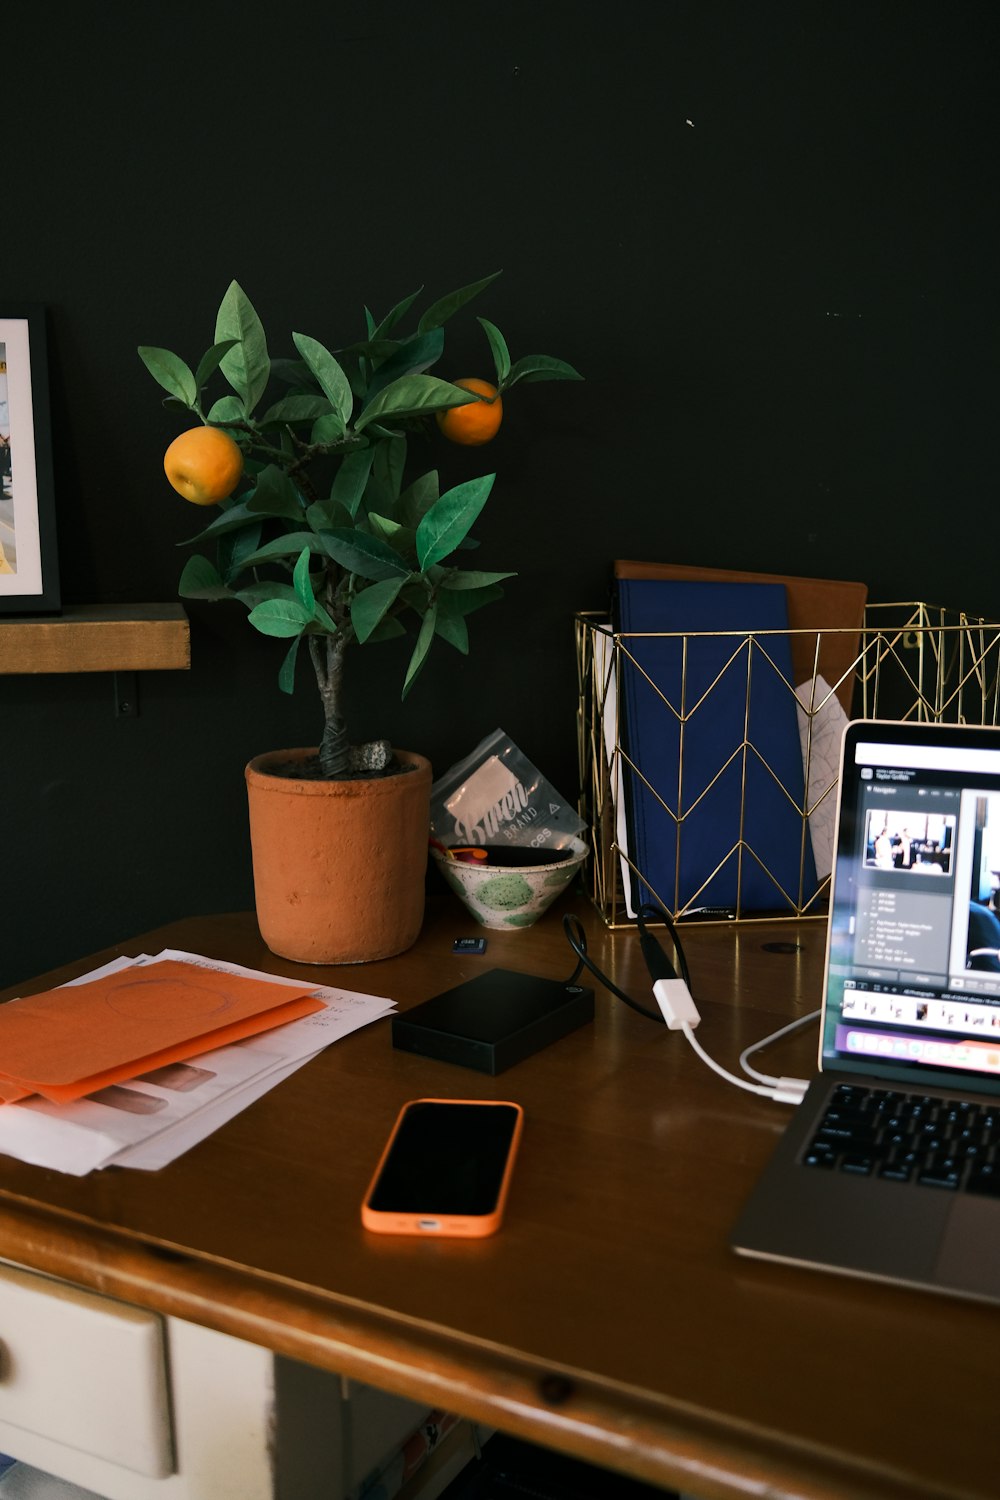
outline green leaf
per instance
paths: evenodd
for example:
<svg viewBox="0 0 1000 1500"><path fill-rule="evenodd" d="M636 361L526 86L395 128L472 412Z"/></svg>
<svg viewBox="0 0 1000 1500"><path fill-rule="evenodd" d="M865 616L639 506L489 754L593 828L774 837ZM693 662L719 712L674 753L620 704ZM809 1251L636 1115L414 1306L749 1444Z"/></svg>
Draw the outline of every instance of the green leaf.
<svg viewBox="0 0 1000 1500"><path fill-rule="evenodd" d="M293 570L293 584L298 598L311 615L315 613L317 602L310 578L309 569L311 554L310 548L306 546L302 550Z"/></svg>
<svg viewBox="0 0 1000 1500"><path fill-rule="evenodd" d="M347 376L336 358L318 341L305 334L293 333L293 342L345 427L350 421L353 410L354 398Z"/></svg>
<svg viewBox="0 0 1000 1500"><path fill-rule="evenodd" d="M196 372L195 379L198 390L200 391L217 368L225 355L234 344L234 340L225 340L215 344L203 355Z"/></svg>
<svg viewBox="0 0 1000 1500"><path fill-rule="evenodd" d="M432 470L415 479L401 494L396 509L397 517L404 524L415 528L421 518L439 498L440 494L438 471Z"/></svg>
<svg viewBox="0 0 1000 1500"><path fill-rule="evenodd" d="M453 613L440 607L440 602L435 625L435 633L445 640L463 654L469 654L469 632L464 616L460 613Z"/></svg>
<svg viewBox="0 0 1000 1500"><path fill-rule="evenodd" d="M457 311L471 300L495 280L502 273L498 271L472 284L444 296L429 307L420 318L418 325L418 332L424 332L443 324Z"/></svg>
<svg viewBox="0 0 1000 1500"><path fill-rule="evenodd" d="M298 651L302 638L301 633L294 638L282 664L278 676L279 689L287 694L292 694L294 690L295 669Z"/></svg>
<svg viewBox="0 0 1000 1500"><path fill-rule="evenodd" d="M257 605L270 596L267 584L262 582L254 582L235 591L235 597L244 604L248 611L253 609Z"/></svg>
<svg viewBox="0 0 1000 1500"><path fill-rule="evenodd" d="M304 508L293 483L280 468L273 464L265 467L257 477L256 488L247 502L247 509L256 515L269 515L301 523L304 515Z"/></svg>
<svg viewBox="0 0 1000 1500"><path fill-rule="evenodd" d="M260 579L248 584L237 590L235 596L250 611L263 602L275 599L296 600L294 588L287 584L268 579Z"/></svg>
<svg viewBox="0 0 1000 1500"><path fill-rule="evenodd" d="M258 581L240 590L237 596L243 600L251 600L254 606L264 601L276 600L293 604L300 602L293 586L285 581L267 579Z"/></svg>
<svg viewBox="0 0 1000 1500"><path fill-rule="evenodd" d="M182 597L210 600L220 600L234 597L232 591L223 581L215 566L207 558L196 556L188 560L183 570L178 586L178 592Z"/></svg>
<svg viewBox="0 0 1000 1500"><path fill-rule="evenodd" d="M318 540L311 532L293 532L274 539L244 558L244 567L252 567L293 556L298 557L302 550L315 547L318 552L321 548Z"/></svg>
<svg viewBox="0 0 1000 1500"><path fill-rule="evenodd" d="M434 636L437 616L437 605L432 603L423 619L407 671L401 696L405 699L417 676L424 666Z"/></svg>
<svg viewBox="0 0 1000 1500"><path fill-rule="evenodd" d="M342 506L352 517L356 515L369 478L375 454L375 448L369 447L348 452L342 460L331 489L330 499L336 505Z"/></svg>
<svg viewBox="0 0 1000 1500"><path fill-rule="evenodd" d="M247 414L242 401L236 395L227 395L218 399L209 410L206 420L209 425L227 427L245 423Z"/></svg>
<svg viewBox="0 0 1000 1500"><path fill-rule="evenodd" d="M317 534L325 530L331 530L349 525L351 518L338 504L332 500L316 502L309 506L306 512L306 520L312 531Z"/></svg>
<svg viewBox="0 0 1000 1500"><path fill-rule="evenodd" d="M380 537L388 542L399 552L408 545L412 548L415 543L415 533L413 528L407 527L392 519L381 515L376 512L368 511L367 519L373 535Z"/></svg>
<svg viewBox="0 0 1000 1500"><path fill-rule="evenodd" d="M382 339L388 336L392 330L406 315L414 302L423 290L422 285L418 290L396 304L377 327L372 327L373 321L369 313L369 337L371 341Z"/></svg>
<svg viewBox="0 0 1000 1500"><path fill-rule="evenodd" d="M504 390L508 389L519 381L528 382L550 380L583 380L582 375L566 362L544 355L530 355L522 358L514 363L504 383Z"/></svg>
<svg viewBox="0 0 1000 1500"><path fill-rule="evenodd" d="M407 441L404 435L396 433L388 440L379 443L374 450L374 459L372 467L372 477L377 483L379 493L389 499L393 504L398 500L404 474L407 452Z"/></svg>
<svg viewBox="0 0 1000 1500"><path fill-rule="evenodd" d="M339 350L337 355L342 363L363 360L377 363L389 358L399 348L399 341L394 339L373 339L368 341L349 345Z"/></svg>
<svg viewBox="0 0 1000 1500"><path fill-rule="evenodd" d="M297 392L285 396L269 408L259 420L259 425L264 426L275 423L290 424L307 421L313 421L328 415L332 408L326 396L304 392Z"/></svg>
<svg viewBox="0 0 1000 1500"><path fill-rule="evenodd" d="M479 317L478 321L484 330L490 345L496 373L496 383L498 387L502 386L509 374L511 365L509 350L503 335L496 326L483 317Z"/></svg>
<svg viewBox="0 0 1000 1500"><path fill-rule="evenodd" d="M304 361L278 357L270 360L271 377L304 393L315 394L315 381Z"/></svg>
<svg viewBox="0 0 1000 1500"><path fill-rule="evenodd" d="M312 615L297 598L268 598L252 609L248 617L251 624L261 633L272 637L287 638L300 634L310 622Z"/></svg>
<svg viewBox="0 0 1000 1500"><path fill-rule="evenodd" d="M405 636L406 632L401 622L394 616L390 615L384 619L368 638L368 643L376 643Z"/></svg>
<svg viewBox="0 0 1000 1500"><path fill-rule="evenodd" d="M138 354L154 378L168 394L183 403L184 407L189 410L196 408L199 387L195 377L188 366L180 357L168 350L149 346L139 346Z"/></svg>
<svg viewBox="0 0 1000 1500"><path fill-rule="evenodd" d="M238 396L242 397L247 415L252 413L265 391L270 374L270 364L264 331L256 311L235 279L228 288L218 312L215 333L216 342L233 340L234 344L220 361L220 369Z"/></svg>
<svg viewBox="0 0 1000 1500"><path fill-rule="evenodd" d="M227 584L232 585L246 569L246 559L258 548L263 524L258 520L256 524L246 526L234 531L227 533L220 538L217 549L217 562L221 573Z"/></svg>
<svg viewBox="0 0 1000 1500"><path fill-rule="evenodd" d="M366 406L355 423L355 430L360 431L371 422L388 417L398 420L466 404L478 400L477 396L438 378L427 375L417 374L402 377L385 388Z"/></svg>
<svg viewBox="0 0 1000 1500"><path fill-rule="evenodd" d="M433 596L431 591L428 587L428 578L424 575L415 573L406 581L401 592L401 602L411 608L421 619L426 611Z"/></svg>
<svg viewBox="0 0 1000 1500"><path fill-rule="evenodd" d="M398 578L385 580L372 584L356 594L351 603L351 617L357 639L364 643L382 622L396 600L404 580Z"/></svg>
<svg viewBox="0 0 1000 1500"><path fill-rule="evenodd" d="M442 580L442 586L445 590L456 591L471 590L490 586L517 575L512 572L490 572L470 570L454 570Z"/></svg>
<svg viewBox="0 0 1000 1500"><path fill-rule="evenodd" d="M236 531L245 526L260 525L260 517L249 510L246 503L242 501L233 504L227 509L221 510L218 516L198 535L187 539L182 545L188 545L217 537L232 531Z"/></svg>
<svg viewBox="0 0 1000 1500"><path fill-rule="evenodd" d="M361 577L376 580L408 577L410 571L390 546L378 538L353 528L337 528L322 532L320 538L329 556L343 568Z"/></svg>
<svg viewBox="0 0 1000 1500"><path fill-rule="evenodd" d="M337 626L331 617L327 609L321 602L317 601L314 609L310 627L311 633L325 633L332 636L337 633Z"/></svg>
<svg viewBox="0 0 1000 1500"><path fill-rule="evenodd" d="M496 476L492 474L460 484L444 494L424 516L417 529L417 553L421 571L440 561L458 547L483 509L490 494Z"/></svg>
<svg viewBox="0 0 1000 1500"><path fill-rule="evenodd" d="M335 446L344 442L346 431L342 420L338 413L331 411L319 417L312 427L309 440L311 445L318 446Z"/></svg>
<svg viewBox="0 0 1000 1500"><path fill-rule="evenodd" d="M450 614L467 616L488 604L503 598L504 590L497 584L491 584L480 588L447 592L442 591L439 597L440 606Z"/></svg>
<svg viewBox="0 0 1000 1500"><path fill-rule="evenodd" d="M378 392L402 376L425 371L439 359L444 349L444 329L437 328L422 334L417 334L402 342L396 351L379 366L369 385L365 402L370 402Z"/></svg>

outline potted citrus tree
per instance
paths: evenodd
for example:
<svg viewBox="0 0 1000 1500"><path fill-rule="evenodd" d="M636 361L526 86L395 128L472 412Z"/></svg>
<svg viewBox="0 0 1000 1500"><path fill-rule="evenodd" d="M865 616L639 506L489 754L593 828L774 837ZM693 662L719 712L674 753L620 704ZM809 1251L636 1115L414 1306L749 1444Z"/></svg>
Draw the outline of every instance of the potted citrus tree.
<svg viewBox="0 0 1000 1500"><path fill-rule="evenodd" d="M327 963L361 961L400 952L414 941L422 925L431 771L426 758L378 740L359 746L352 737L346 666L354 648L413 633L401 693L409 694L436 640L467 652L469 615L502 596L503 574L470 565L473 527L489 498L496 475L485 474L442 491L436 468L412 473L413 438L430 426L458 444L477 446L490 441L500 426L506 394L520 382L581 378L571 366L550 356L530 355L513 360L499 328L479 317L496 379L445 380L430 372L445 353L445 325L495 279L493 275L438 299L416 316L417 293L398 303L379 321L366 308L362 336L335 349L308 334L292 333L288 355L272 358L263 324L245 291L233 281L219 306L213 343L194 367L166 348L141 346L139 356L167 394L166 404L190 422L167 449L163 468L175 491L213 514L197 541L209 548L188 559L178 589L183 598L238 602L257 632L289 641L278 675L280 689L292 693L301 656L309 660L321 704L318 745L260 755L246 767L256 903L262 935L273 951L295 960Z"/></svg>

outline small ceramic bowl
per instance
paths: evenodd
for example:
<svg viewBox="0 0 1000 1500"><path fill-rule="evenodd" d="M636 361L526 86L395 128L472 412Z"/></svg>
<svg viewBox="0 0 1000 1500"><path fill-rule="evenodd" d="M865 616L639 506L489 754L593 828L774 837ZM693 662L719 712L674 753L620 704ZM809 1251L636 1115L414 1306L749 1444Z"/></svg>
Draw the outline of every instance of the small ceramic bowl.
<svg viewBox="0 0 1000 1500"><path fill-rule="evenodd" d="M563 852L566 856L557 863L539 864L491 864L487 861L470 863L453 858L433 847L431 853L446 882L480 924L491 929L526 927L532 925L570 884L587 855L587 845L575 837ZM505 848L504 853L509 859L511 850Z"/></svg>

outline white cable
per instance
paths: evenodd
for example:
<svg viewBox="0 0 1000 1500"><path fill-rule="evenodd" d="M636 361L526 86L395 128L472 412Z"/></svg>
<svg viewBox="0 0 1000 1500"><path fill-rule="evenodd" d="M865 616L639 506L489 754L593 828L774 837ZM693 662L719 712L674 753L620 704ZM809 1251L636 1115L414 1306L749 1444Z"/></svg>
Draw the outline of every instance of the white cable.
<svg viewBox="0 0 1000 1500"><path fill-rule="evenodd" d="M758 1095L774 1098L774 1092L772 1088L763 1085L755 1084L731 1074L714 1061L705 1051L697 1040L689 1022L683 1022L680 1028L702 1061L719 1076L738 1087Z"/></svg>
<svg viewBox="0 0 1000 1500"><path fill-rule="evenodd" d="M697 1054L711 1070L728 1082L746 1091L784 1103L799 1104L808 1085L804 1079L776 1079L766 1084L754 1084L725 1070L708 1055L694 1036L694 1029L699 1023L700 1017L685 981L676 978L671 980L660 979L654 982L653 992L665 1021L670 1029L682 1031Z"/></svg>
<svg viewBox="0 0 1000 1500"><path fill-rule="evenodd" d="M778 1030L745 1048L739 1059L740 1065L745 1073L763 1083L774 1085L786 1081L773 1076L762 1073L751 1066L747 1061L751 1055L819 1018L821 1012L817 1010L787 1024Z"/></svg>

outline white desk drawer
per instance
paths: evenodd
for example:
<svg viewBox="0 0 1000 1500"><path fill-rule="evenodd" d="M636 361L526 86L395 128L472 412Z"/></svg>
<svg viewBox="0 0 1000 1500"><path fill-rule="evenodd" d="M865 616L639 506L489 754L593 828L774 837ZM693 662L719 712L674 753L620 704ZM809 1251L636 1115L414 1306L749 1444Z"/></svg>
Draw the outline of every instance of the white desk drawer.
<svg viewBox="0 0 1000 1500"><path fill-rule="evenodd" d="M173 1462L164 1336L159 1316L30 1272L0 1264L0 1422L156 1478L173 1472Z"/></svg>

